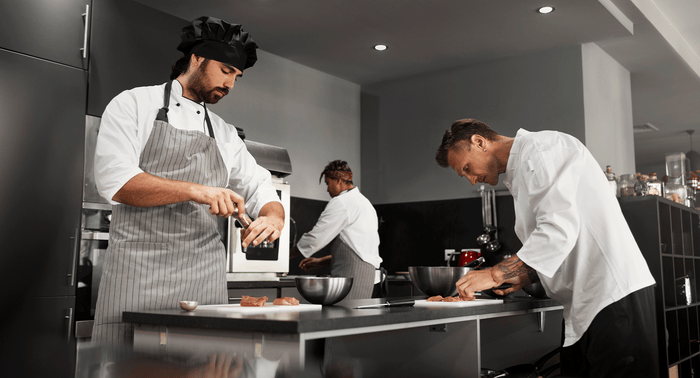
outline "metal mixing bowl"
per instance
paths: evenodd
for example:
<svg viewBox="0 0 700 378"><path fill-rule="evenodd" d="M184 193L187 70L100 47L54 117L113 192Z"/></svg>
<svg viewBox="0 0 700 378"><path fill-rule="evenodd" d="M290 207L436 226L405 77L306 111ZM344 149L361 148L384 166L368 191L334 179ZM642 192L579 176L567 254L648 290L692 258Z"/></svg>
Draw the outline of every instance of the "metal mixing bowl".
<svg viewBox="0 0 700 378"><path fill-rule="evenodd" d="M302 297L312 304L332 305L340 301L345 298L351 289L353 280L351 277L297 277L295 280L296 287Z"/></svg>
<svg viewBox="0 0 700 378"><path fill-rule="evenodd" d="M475 268L461 267L435 267L419 266L417 267L409 267L409 272L412 282L420 291L429 296L433 296L440 295L444 297L457 295L456 282L469 271Z"/></svg>
<svg viewBox="0 0 700 378"><path fill-rule="evenodd" d="M524 292L533 297L543 299L548 298L547 294L544 288L541 283L534 283L527 285L522 288Z"/></svg>

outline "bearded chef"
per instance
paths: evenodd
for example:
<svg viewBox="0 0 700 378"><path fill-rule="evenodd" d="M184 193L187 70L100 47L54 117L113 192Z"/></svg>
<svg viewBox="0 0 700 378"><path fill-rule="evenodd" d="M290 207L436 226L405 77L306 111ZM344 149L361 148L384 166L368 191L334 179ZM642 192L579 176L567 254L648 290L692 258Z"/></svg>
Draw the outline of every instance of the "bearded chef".
<svg viewBox="0 0 700 378"><path fill-rule="evenodd" d="M513 196L516 216L514 231L524 245L516 254L491 268L469 272L456 283L459 293L463 299L474 299L474 292L509 283L513 285L509 290L494 290L499 295L511 293L530 283L541 282L550 298L558 300L564 307L563 347L560 356L562 377L658 377L655 311L653 286L655 282L598 163L584 145L572 136L554 131L529 132L521 128L513 138L500 135L483 123L473 119L455 121L444 135L436 156L439 166L452 168L459 176L468 179L473 186L480 182L496 185L501 174L505 176L504 183Z"/></svg>
<svg viewBox="0 0 700 378"><path fill-rule="evenodd" d="M132 326L121 322L121 312L177 308L179 300L190 300L205 304L228 303L225 272L225 251L217 226L217 217L248 213L255 219L242 235L243 247L277 239L284 225L284 210L272 185L270 173L256 164L234 127L206 108L208 104L215 104L228 93L242 73L256 62L256 44L242 26L211 17L200 17L182 29L181 42L177 48L185 54L173 65L170 80L162 85L136 88L122 92L109 103L103 115L96 146L95 165L96 184L101 195L111 202L113 211L109 243L96 309L93 339L98 342L129 343L132 337Z"/></svg>

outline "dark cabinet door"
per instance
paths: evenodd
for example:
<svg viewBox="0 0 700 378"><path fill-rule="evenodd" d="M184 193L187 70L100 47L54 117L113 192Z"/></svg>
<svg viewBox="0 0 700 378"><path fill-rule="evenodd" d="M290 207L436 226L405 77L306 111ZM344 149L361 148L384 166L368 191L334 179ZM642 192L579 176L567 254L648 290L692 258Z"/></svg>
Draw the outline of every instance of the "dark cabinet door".
<svg viewBox="0 0 700 378"><path fill-rule="evenodd" d="M188 22L131 0L94 0L93 5L93 16L90 53L88 114L101 117L106 106L113 97L125 90L140 86L161 84L168 81L172 64L183 55L176 48L180 41L181 28Z"/></svg>
<svg viewBox="0 0 700 378"><path fill-rule="evenodd" d="M75 295L76 240L80 219L82 189L86 88L86 71L0 49L0 151L0 262L0 286L3 296L52 296Z"/></svg>
<svg viewBox="0 0 700 378"><path fill-rule="evenodd" d="M0 353L0 362L2 369L1 377L75 377L76 340L73 331L75 297L51 297L49 298L25 298L17 299L19 306L13 306L12 311L5 311L2 315L2 333L3 353Z"/></svg>
<svg viewBox="0 0 700 378"><path fill-rule="evenodd" d="M86 17L82 15L86 12L86 5L90 4L91 0L0 0L0 13L3 17L0 23L0 47L25 54L81 68L87 68L87 59L83 58L83 53L80 49L84 47L85 39Z"/></svg>

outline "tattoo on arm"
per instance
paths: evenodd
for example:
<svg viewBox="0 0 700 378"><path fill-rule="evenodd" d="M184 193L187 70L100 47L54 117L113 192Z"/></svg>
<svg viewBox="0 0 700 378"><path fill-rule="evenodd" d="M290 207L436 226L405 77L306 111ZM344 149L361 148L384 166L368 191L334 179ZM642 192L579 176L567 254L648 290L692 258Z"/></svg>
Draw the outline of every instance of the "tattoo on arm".
<svg viewBox="0 0 700 378"><path fill-rule="evenodd" d="M523 265L528 268L528 276L530 283L536 283L540 282L540 279L536 271L528 266L527 265Z"/></svg>
<svg viewBox="0 0 700 378"><path fill-rule="evenodd" d="M539 282L539 277L534 269L533 269L520 260L516 255L515 259L511 261L505 261L497 265L498 269L503 273L503 279L506 280L518 277L522 279L526 279L532 283Z"/></svg>

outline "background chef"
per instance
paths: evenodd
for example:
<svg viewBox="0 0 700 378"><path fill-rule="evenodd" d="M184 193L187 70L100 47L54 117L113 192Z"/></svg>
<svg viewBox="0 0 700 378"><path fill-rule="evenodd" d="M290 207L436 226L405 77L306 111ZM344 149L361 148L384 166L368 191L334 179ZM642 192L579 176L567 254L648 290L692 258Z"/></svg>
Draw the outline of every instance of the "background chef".
<svg viewBox="0 0 700 378"><path fill-rule="evenodd" d="M326 206L312 230L301 237L297 244L290 252L290 257L297 257L300 253L306 257L299 265L303 270L308 271L331 263L331 276L342 277L353 277L353 284L351 290L344 300L371 298L375 281L375 270L378 269L382 260L378 251L379 242L377 214L371 203L353 184L353 174L346 161L336 160L329 163L322 172L320 178L324 178L331 199ZM317 258L311 256L330 243L331 255Z"/></svg>
<svg viewBox="0 0 700 378"><path fill-rule="evenodd" d="M185 55L172 66L171 81L162 85L136 88L122 92L109 103L103 115L96 146L95 167L96 184L101 195L112 202L113 210L109 244L96 309L93 341L122 343L132 337L131 325L121 323L121 311L177 308L179 300L192 300L204 304L227 303L224 247L217 229L217 217L229 217L237 208L240 213L247 211L255 220L242 236L244 246L278 238L284 225L284 210L272 185L269 172L259 166L247 151L235 128L207 109L206 105L215 103L225 96L245 69L255 64L257 46L241 26L211 17L200 17L183 28L178 49Z"/></svg>

